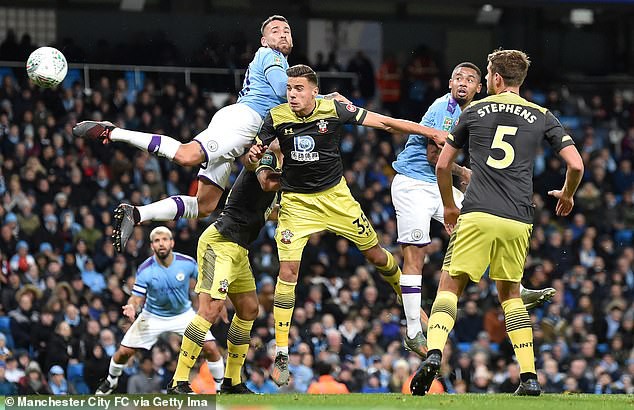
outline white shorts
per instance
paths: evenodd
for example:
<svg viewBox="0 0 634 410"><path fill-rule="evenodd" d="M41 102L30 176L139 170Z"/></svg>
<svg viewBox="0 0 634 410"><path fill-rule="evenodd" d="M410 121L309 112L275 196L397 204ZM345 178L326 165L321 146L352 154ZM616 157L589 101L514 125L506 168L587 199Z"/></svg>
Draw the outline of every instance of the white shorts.
<svg viewBox="0 0 634 410"><path fill-rule="evenodd" d="M182 314L171 317L166 317L158 316L143 310L132 324L124 336L121 345L131 348L141 348L149 350L156 344L160 335L165 332L173 332L182 336L186 328L196 314L192 308ZM205 337L205 341L211 341L216 339L209 330Z"/></svg>
<svg viewBox="0 0 634 410"><path fill-rule="evenodd" d="M244 153L247 148L251 146L261 126L263 121L259 114L251 108L244 104L234 104L221 108L212 118L208 128L194 138L201 146L205 153L206 159L199 169L198 176L224 189L227 185L233 161Z"/></svg>
<svg viewBox="0 0 634 410"><path fill-rule="evenodd" d="M391 189L392 199L396 213L398 237L397 241L402 244L408 244L424 246L431 242L430 233L431 218L443 223L444 219L444 212L441 195L437 184L418 180L401 174L396 174L392 182ZM453 187L454 200L457 206L461 207L464 196L461 191Z"/></svg>

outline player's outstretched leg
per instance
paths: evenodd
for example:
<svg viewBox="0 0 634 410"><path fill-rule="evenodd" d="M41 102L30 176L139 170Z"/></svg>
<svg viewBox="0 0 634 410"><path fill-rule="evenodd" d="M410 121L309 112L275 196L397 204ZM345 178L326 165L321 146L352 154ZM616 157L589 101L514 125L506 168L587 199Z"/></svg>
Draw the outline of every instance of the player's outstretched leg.
<svg viewBox="0 0 634 410"><path fill-rule="evenodd" d="M289 358L288 353L288 340L292 316L295 303L295 290L299 268L299 261L282 261L280 265L280 274L277 280L274 297L274 306L273 310L275 323L276 354L273 371L271 373L271 378L279 387L288 384L290 373L288 367Z"/></svg>
<svg viewBox="0 0 634 410"><path fill-rule="evenodd" d="M547 302L551 301L556 294L556 290L552 287L536 290L531 289L527 289L520 285L520 296L527 310L529 310L540 306Z"/></svg>
<svg viewBox="0 0 634 410"><path fill-rule="evenodd" d="M116 128L114 124L110 122L106 121L84 121L79 123L73 127L72 132L75 137L84 138L94 139L106 142L110 142L110 135L112 131Z"/></svg>
<svg viewBox="0 0 634 410"><path fill-rule="evenodd" d="M134 230L135 222L134 212L136 210L134 206L127 204L121 204L114 210L112 240L115 248L119 253L123 252L128 241Z"/></svg>

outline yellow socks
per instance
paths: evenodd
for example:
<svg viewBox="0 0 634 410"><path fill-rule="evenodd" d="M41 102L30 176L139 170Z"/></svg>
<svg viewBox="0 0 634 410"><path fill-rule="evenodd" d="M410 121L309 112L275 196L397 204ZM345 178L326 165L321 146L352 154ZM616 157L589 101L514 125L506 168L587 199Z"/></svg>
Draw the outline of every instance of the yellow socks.
<svg viewBox="0 0 634 410"><path fill-rule="evenodd" d="M506 329L514 349L520 368L521 373L529 373L536 374L533 345L533 338L532 325L527 311L521 299L516 298L505 301L501 304L505 315Z"/></svg>
<svg viewBox="0 0 634 410"><path fill-rule="evenodd" d="M429 351L434 350L438 350L442 353L448 337L455 324L458 298L454 293L447 291L440 291L437 295L433 304L428 324L427 338Z"/></svg>
<svg viewBox="0 0 634 410"><path fill-rule="evenodd" d="M390 284L397 296L402 297L400 282L401 274L401 270L392 254L388 251L382 247L382 249L385 253L387 257L387 261L386 265L382 266L375 266L385 281Z"/></svg>
<svg viewBox="0 0 634 410"><path fill-rule="evenodd" d="M278 349L285 350L287 351L288 347L288 338L295 301L295 289L296 283L286 282L278 278L275 289L274 300L274 309L273 309L275 324L275 333L276 345Z"/></svg>
<svg viewBox="0 0 634 410"><path fill-rule="evenodd" d="M206 334L209 330L212 324L197 314L189 324L185 330L181 346L181 350L179 355L178 362L174 377L174 385L179 381L189 381L190 370L195 364L204 344Z"/></svg>
<svg viewBox="0 0 634 410"><path fill-rule="evenodd" d="M250 340L250 333L254 322L241 319L237 315L234 315L228 331L227 342L228 352L225 375L225 378L230 379L232 386L241 383L241 370L245 360L248 351Z"/></svg>

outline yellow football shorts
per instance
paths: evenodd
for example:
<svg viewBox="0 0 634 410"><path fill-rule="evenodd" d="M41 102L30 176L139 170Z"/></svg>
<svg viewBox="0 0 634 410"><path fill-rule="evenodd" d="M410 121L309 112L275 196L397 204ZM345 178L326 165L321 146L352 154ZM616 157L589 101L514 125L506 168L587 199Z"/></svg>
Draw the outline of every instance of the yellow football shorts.
<svg viewBox="0 0 634 410"><path fill-rule="evenodd" d="M300 261L303 250L311 234L327 230L343 237L354 243L362 252L378 244L377 234L364 214L359 204L352 196L344 178L340 182L335 186L319 193L296 193L286 192L282 193L276 233L276 239L280 261Z"/></svg>
<svg viewBox="0 0 634 410"><path fill-rule="evenodd" d="M449 272L450 276L457 276L466 273L473 282L479 282L486 269L490 265L489 275L491 279L515 282L520 282L522 278L533 225L481 212L471 212L460 216L454 231L451 236L442 269Z"/></svg>
<svg viewBox="0 0 634 410"><path fill-rule="evenodd" d="M199 238L197 251L198 277L195 292L208 294L215 299L226 299L227 293L242 293L257 290L250 266L247 249L227 239L218 231L214 225L210 225Z"/></svg>

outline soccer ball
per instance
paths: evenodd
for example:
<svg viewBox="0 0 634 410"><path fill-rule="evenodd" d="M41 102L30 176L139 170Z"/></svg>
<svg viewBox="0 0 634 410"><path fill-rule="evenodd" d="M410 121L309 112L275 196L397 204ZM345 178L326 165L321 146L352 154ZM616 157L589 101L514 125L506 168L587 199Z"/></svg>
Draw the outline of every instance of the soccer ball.
<svg viewBox="0 0 634 410"><path fill-rule="evenodd" d="M27 73L32 82L36 85L43 88L51 88L60 84L64 79L67 73L68 67L65 56L57 49L50 47L40 47L31 53L27 60L26 67Z"/></svg>

